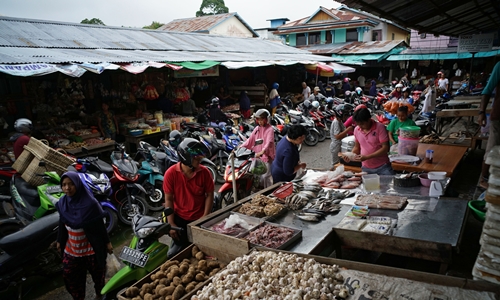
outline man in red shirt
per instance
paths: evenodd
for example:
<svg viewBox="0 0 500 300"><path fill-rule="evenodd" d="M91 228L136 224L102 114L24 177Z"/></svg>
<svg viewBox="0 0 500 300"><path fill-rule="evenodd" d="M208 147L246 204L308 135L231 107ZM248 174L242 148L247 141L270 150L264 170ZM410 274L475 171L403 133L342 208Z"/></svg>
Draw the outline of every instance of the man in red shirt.
<svg viewBox="0 0 500 300"><path fill-rule="evenodd" d="M185 138L177 148L177 150L180 162L166 171L164 176L163 187L165 194L165 207L172 207L175 212L167 217L168 223L172 226L183 228L181 232L174 230L169 231L173 241L172 246L168 253L169 259L189 245L187 234L187 225L191 222L199 219L211 213L214 196L214 184L210 172L207 168L200 164L201 160L208 154L208 150L205 145L194 139L190 138Z"/></svg>
<svg viewBox="0 0 500 300"><path fill-rule="evenodd" d="M30 139L31 133L33 128L32 123L29 119L24 118L20 118L15 121L14 125L14 129L18 132L9 139L14 142L13 149L14 155L16 159L20 156L24 149L23 147L28 144Z"/></svg>

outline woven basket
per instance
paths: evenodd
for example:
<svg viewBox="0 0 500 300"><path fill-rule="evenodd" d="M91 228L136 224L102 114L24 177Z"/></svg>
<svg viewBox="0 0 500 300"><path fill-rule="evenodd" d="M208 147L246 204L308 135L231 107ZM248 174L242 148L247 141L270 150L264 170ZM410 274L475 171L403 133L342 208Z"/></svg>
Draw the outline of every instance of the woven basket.
<svg viewBox="0 0 500 300"><path fill-rule="evenodd" d="M63 168L66 168L73 163L72 159L57 151L51 148L41 141L31 137L29 144L25 148L27 147L32 154L40 160L54 164L52 165L57 165Z"/></svg>
<svg viewBox="0 0 500 300"><path fill-rule="evenodd" d="M37 174L43 174L48 171L54 171L60 175L62 175L66 170L66 168L59 166L54 164L49 161L45 161L45 166L39 166L40 159L35 156L29 165L23 173L21 177L27 182L31 185L36 187L45 183L45 182L42 176L38 176Z"/></svg>
<svg viewBox="0 0 500 300"><path fill-rule="evenodd" d="M24 150L21 154L16 160L12 166L18 173L23 173L29 165L34 157L36 157L28 150Z"/></svg>

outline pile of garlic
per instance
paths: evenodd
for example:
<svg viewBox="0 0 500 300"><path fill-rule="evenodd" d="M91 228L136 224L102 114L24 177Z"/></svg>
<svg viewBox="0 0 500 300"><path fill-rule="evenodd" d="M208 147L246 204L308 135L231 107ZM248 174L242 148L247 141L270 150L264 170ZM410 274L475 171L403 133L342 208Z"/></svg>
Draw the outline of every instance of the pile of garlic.
<svg viewBox="0 0 500 300"><path fill-rule="evenodd" d="M280 252L262 251L253 251L251 254L236 258L223 270L214 276L212 282L206 286L190 299L192 300L239 299L267 299L284 300L335 299L336 296L343 299L347 298L347 290L343 284L344 279L341 274L337 273L339 269L337 265L329 265L321 264L312 259L303 258L295 254L288 254Z"/></svg>

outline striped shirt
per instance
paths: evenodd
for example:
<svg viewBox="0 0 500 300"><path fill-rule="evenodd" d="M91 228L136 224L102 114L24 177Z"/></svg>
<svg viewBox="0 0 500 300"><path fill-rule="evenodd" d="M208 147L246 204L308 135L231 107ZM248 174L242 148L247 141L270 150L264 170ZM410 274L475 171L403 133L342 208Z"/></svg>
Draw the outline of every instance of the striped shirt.
<svg viewBox="0 0 500 300"><path fill-rule="evenodd" d="M79 257L87 256L95 254L94 250L88 240L85 234L83 229L74 229L66 225L65 226L68 232L68 238L64 252L72 256Z"/></svg>

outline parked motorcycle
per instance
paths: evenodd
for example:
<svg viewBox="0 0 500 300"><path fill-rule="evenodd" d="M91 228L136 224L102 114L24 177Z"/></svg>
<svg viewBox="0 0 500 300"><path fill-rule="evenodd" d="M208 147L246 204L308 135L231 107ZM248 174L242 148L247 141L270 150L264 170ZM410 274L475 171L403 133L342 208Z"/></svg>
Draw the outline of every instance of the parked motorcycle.
<svg viewBox="0 0 500 300"><path fill-rule="evenodd" d="M144 141L140 141L135 158L135 160L140 161L140 167L138 171L140 176L138 182L143 185L143 186L147 192L147 196L146 198L149 209L153 211L161 211L163 208L164 199L163 186L163 178L165 170L165 159L167 158L167 154L163 152L157 151L157 148Z"/></svg>
<svg viewBox="0 0 500 300"><path fill-rule="evenodd" d="M171 227L167 221L166 223L167 216L173 213L172 208L165 208L163 215L159 218L138 214L134 216L131 223L134 235L128 247L123 247L120 257L125 264L125 267L118 271L106 284L101 291L105 299L111 299L115 297L116 293L123 288L131 285L147 275L161 265L166 260L169 247L158 241L160 237L168 233L172 229L181 230L183 229Z"/></svg>
<svg viewBox="0 0 500 300"><path fill-rule="evenodd" d="M213 211L221 209L223 204L228 205L234 203L233 188L233 178L235 176L237 193L237 198L240 199L250 195L254 182L254 175L249 172L253 156L255 158L255 153L254 151L241 147L232 152L234 159L234 170L232 169L230 159L228 162L226 167L224 176L225 182L220 188L217 194L215 195L214 200ZM255 145L260 145L264 141L260 139L255 141Z"/></svg>
<svg viewBox="0 0 500 300"><path fill-rule="evenodd" d="M68 167L68 171L73 171L78 172L80 177L84 183L86 188L89 190L100 204L104 213L104 222L108 233L110 233L116 228L118 220L117 213L117 209L111 201L112 189L111 182L107 174L114 172L112 166L96 157L87 157L83 158L77 159L75 163Z"/></svg>
<svg viewBox="0 0 500 300"><path fill-rule="evenodd" d="M303 126L306 128L307 132L306 139L305 137L304 143L309 146L315 146L319 141L319 135L320 135L318 130L315 126L314 122L311 118L301 115L303 114L299 111L290 110L289 114L292 124L298 124Z"/></svg>
<svg viewBox="0 0 500 300"><path fill-rule="evenodd" d="M28 183L18 174L13 176L10 184L11 192L11 201L6 201L2 202L4 210L9 218L0 221L0 238L17 231L31 223L35 220L39 219L56 211L55 204L64 194L60 186L60 176L55 172L46 172L42 175L46 183L35 188ZM45 165L42 161L40 165Z"/></svg>
<svg viewBox="0 0 500 300"><path fill-rule="evenodd" d="M137 164L139 164L131 159L125 151L125 147L122 145L118 145L119 151L112 151L111 158L114 175L110 180L114 190L113 199L118 204L118 218L125 224L130 225L132 221L133 216L137 214L146 215L148 211L148 206L145 199L142 197L137 195L137 190L145 194L147 193L143 186L138 183L139 176Z"/></svg>
<svg viewBox="0 0 500 300"><path fill-rule="evenodd" d="M5 201L10 199L10 183L12 176L16 174L18 172L11 167L0 167L0 201Z"/></svg>
<svg viewBox="0 0 500 300"><path fill-rule="evenodd" d="M62 271L62 260L60 254L55 247L49 247L56 240L60 215L56 212L43 218L34 221L22 229L6 236L0 239L0 278L0 291L3 291L13 286L18 286L20 292L23 283L27 277L36 275L41 276L46 276Z"/></svg>

